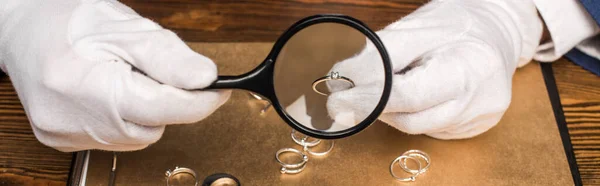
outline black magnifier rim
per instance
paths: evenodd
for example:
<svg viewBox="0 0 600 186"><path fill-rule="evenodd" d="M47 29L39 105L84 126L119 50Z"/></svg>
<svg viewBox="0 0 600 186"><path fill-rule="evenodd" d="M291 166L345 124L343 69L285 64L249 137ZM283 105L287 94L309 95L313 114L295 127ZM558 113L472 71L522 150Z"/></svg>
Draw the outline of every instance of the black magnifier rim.
<svg viewBox="0 0 600 186"><path fill-rule="evenodd" d="M379 52L383 62L385 77L384 87L382 95L378 104L373 111L362 121L358 124L350 128L340 131L328 132L312 129L301 124L288 114L278 100L275 91L274 81L271 81L273 92L272 96L268 96L276 110L280 117L285 120L287 124L297 131L309 136L322 139L337 139L347 137L355 134L363 130L375 122L382 112L387 104L391 92L392 80L392 69L390 57L383 43L378 36L363 23L356 19L345 15L335 14L320 14L304 18L293 25L277 40L267 58L271 60L271 65L275 65L278 55L290 38L303 29L315 24L324 23L339 23L353 28L359 31L366 36L372 42ZM272 71L271 76L274 75L274 71Z"/></svg>

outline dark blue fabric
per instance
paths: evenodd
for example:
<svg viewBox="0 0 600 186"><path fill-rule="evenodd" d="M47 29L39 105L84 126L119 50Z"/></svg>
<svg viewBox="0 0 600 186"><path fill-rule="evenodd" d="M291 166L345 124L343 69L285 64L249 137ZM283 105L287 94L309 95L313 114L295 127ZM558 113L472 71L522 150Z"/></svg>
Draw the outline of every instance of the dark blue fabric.
<svg viewBox="0 0 600 186"><path fill-rule="evenodd" d="M598 23L600 26L600 1L596 0L580 0L581 4L585 7L589 14L593 17L597 24Z"/></svg>
<svg viewBox="0 0 600 186"><path fill-rule="evenodd" d="M583 53L577 49L573 49L563 56L570 60L576 64L593 73L599 76L600 76L600 60L597 59L587 55Z"/></svg>
<svg viewBox="0 0 600 186"><path fill-rule="evenodd" d="M587 70L588 70L597 75L600 76L600 60L587 55L579 50L574 48L565 55L566 59L567 58L576 64L582 67ZM585 8L594 20L600 25L600 0L580 0L581 3Z"/></svg>

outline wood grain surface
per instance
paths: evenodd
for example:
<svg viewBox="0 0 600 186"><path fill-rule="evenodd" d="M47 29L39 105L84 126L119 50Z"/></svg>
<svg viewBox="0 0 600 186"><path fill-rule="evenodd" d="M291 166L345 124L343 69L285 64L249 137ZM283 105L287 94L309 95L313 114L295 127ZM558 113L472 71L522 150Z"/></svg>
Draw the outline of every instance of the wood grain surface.
<svg viewBox="0 0 600 186"><path fill-rule="evenodd" d="M264 0L205 0L201 1L193 0L155 0L151 1L143 0L123 0L122 2L130 6L140 14L153 20L164 26L173 30L181 37L188 42L218 42L222 41L231 42L254 42L259 41L272 42L286 29L295 22L307 16L326 13L338 13L352 16L362 21L374 29L380 29L416 9L429 0L374 0L370 1L360 0L288 0L284 1Z"/></svg>
<svg viewBox="0 0 600 186"><path fill-rule="evenodd" d="M306 16L319 13L342 13L358 18L374 29L379 29L409 13L428 0L375 0L371 1L355 0L302 0L278 1L262 0L258 1L216 0L195 1L191 0L124 0L123 2L141 14L158 22L166 28L172 29L186 41L205 42L226 42L274 41L285 29L296 21ZM64 185L67 180L72 154L59 152L43 145L37 141L32 132L22 107L8 77L1 77L0 82L0 185ZM589 185L600 184L600 78L563 59L553 64L554 71L579 167L584 184Z"/></svg>
<svg viewBox="0 0 600 186"><path fill-rule="evenodd" d="M8 77L4 76L0 78L0 185L64 185L68 175L72 157L72 153L63 153L43 145L35 137L32 131L22 106L12 85Z"/></svg>
<svg viewBox="0 0 600 186"><path fill-rule="evenodd" d="M561 59L553 64L554 73L566 120L574 150L576 159L582 180L585 185L600 185L600 77L599 77L564 59Z"/></svg>

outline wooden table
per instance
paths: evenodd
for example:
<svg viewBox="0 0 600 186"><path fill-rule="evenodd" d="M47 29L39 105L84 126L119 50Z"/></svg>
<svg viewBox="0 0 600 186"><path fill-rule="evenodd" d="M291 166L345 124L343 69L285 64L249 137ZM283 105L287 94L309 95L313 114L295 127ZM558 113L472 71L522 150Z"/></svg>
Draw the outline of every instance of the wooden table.
<svg viewBox="0 0 600 186"><path fill-rule="evenodd" d="M600 77L599 77L564 59L562 59L552 64L561 103L565 118L578 167L583 184L588 185L600 185L600 88Z"/></svg>
<svg viewBox="0 0 600 186"><path fill-rule="evenodd" d="M393 1L389 0L371 1L338 0L325 2L300 0L292 1L256 1L251 3L234 1L203 1L181 0L175 3L164 0L149 1L135 0L125 0L123 2L142 14L177 32L185 41L206 42L241 42L274 41L282 31L294 22L306 16L319 13L342 13L358 18L375 29L379 29L405 15L422 5L427 0L413 0ZM45 146L38 142L33 134L22 106L8 78L3 76L0 80L0 185L66 185L73 157L73 153L62 153ZM582 182L586 185L600 185L600 77L593 75L563 58L552 65L560 98Z"/></svg>

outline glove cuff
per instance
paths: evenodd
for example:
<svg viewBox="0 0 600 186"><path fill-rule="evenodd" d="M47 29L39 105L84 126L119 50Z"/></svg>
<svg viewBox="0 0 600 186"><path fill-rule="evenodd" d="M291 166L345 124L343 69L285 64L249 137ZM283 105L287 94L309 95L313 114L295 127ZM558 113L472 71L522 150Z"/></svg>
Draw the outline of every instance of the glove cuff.
<svg viewBox="0 0 600 186"><path fill-rule="evenodd" d="M27 1L24 0L0 0L0 29L0 41L2 41L2 37L6 37L5 34L2 34L2 31L8 28L6 24L8 19L11 17L10 14L12 12ZM6 70L5 59L6 61L6 52L1 50L0 51L0 70L5 73L8 74ZM0 73L0 77L2 75L1 71ZM2 49L2 46L0 46L0 49Z"/></svg>
<svg viewBox="0 0 600 186"><path fill-rule="evenodd" d="M535 54L543 33L543 22L537 12L534 2L531 0L436 0L440 3L455 3L471 12L471 16L482 17L490 24L497 24L493 29L497 32L504 32L501 34L507 34L510 40L512 46L500 46L503 47L512 47L514 51L515 68L520 67L530 62ZM487 33L491 31L489 29Z"/></svg>
<svg viewBox="0 0 600 186"><path fill-rule="evenodd" d="M537 10L533 1L529 0L521 1L523 0L508 0L496 1L488 0L488 2L495 4L503 8L507 12L511 19L518 30L521 43L521 49L517 65L520 67L525 65L529 63L533 58L540 43L541 38L543 33L543 21L539 16Z"/></svg>
<svg viewBox="0 0 600 186"><path fill-rule="evenodd" d="M0 6L0 23L2 23L1 19L2 20L5 19L9 13L16 9L17 7L27 1L23 0L2 0L0 3L3 6Z"/></svg>

